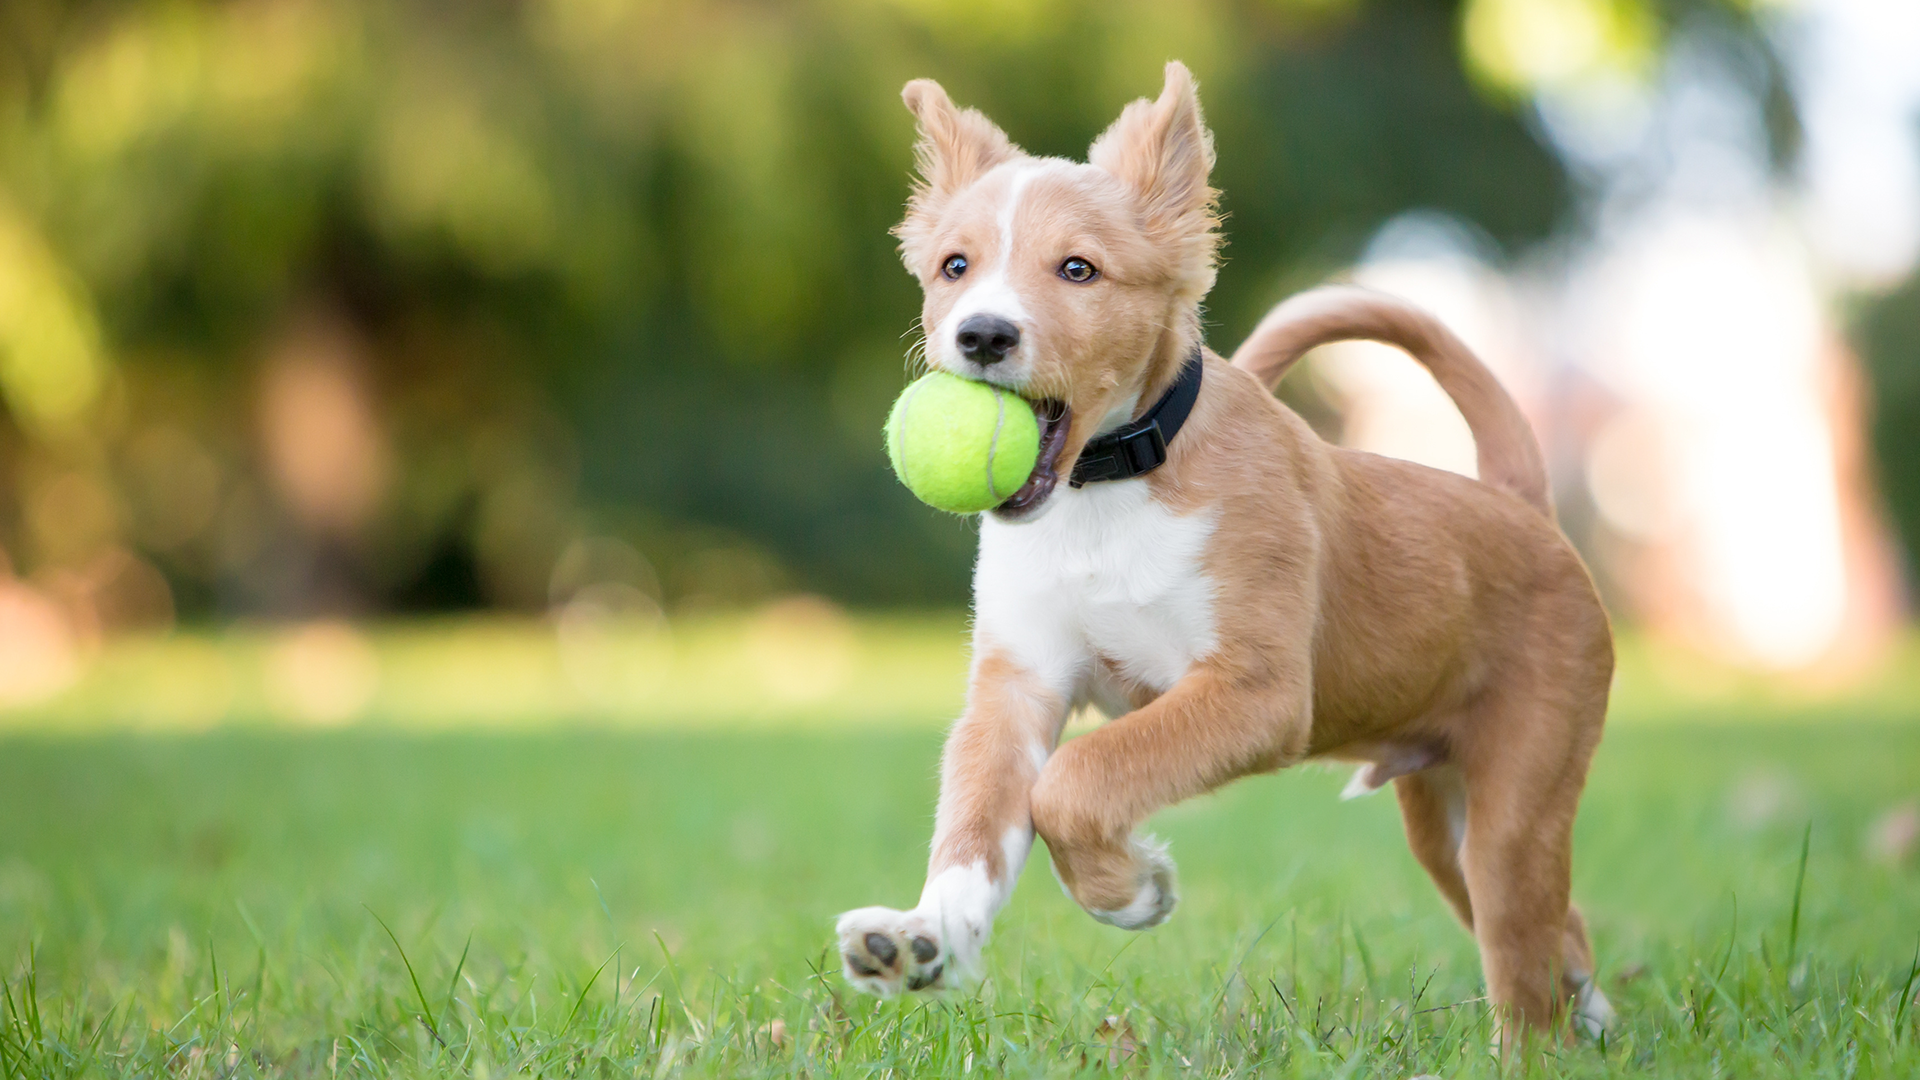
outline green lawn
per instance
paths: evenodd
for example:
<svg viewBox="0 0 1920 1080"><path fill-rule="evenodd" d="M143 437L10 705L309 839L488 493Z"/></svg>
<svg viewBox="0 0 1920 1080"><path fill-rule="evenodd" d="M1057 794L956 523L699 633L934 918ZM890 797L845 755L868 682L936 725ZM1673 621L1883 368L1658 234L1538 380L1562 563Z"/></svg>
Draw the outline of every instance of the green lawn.
<svg viewBox="0 0 1920 1080"><path fill-rule="evenodd" d="M385 727L74 733L30 727L0 738L0 1075L858 1075L1063 1074L1118 1066L1127 1075L1473 1076L1495 1074L1474 951L1404 849L1390 796L1339 803L1342 775L1313 768L1247 781L1156 820L1181 865L1183 904L1169 925L1140 936L1098 926L1072 905L1036 860L988 947L989 983L972 997L878 1003L849 994L828 951L834 914L869 902L908 906L917 894L931 812L938 732L914 717L854 726L413 731ZM1920 794L1920 707L1776 707L1743 725L1740 706L1685 703L1647 721L1644 699L1603 744L1581 817L1576 884L1622 1024L1603 1047L1580 1045L1538 1063L1551 1075L1920 1076L1913 965L1920 940L1920 867L1871 857L1866 840L1877 819ZM1811 837L1796 927L1794 908L1803 837Z"/></svg>

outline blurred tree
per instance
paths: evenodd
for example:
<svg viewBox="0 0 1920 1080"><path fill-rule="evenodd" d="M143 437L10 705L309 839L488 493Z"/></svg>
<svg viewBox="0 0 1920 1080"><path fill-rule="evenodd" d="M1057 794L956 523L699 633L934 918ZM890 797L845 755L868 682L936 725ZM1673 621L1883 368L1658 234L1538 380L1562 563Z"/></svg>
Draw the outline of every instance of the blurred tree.
<svg viewBox="0 0 1920 1080"><path fill-rule="evenodd" d="M964 597L971 527L919 507L887 474L877 431L902 372L918 297L888 238L906 192L912 126L896 95L906 78L931 74L1034 152L1078 155L1129 98L1156 91L1162 61L1183 57L1200 73L1229 214L1229 263L1212 303L1217 346L1226 349L1281 295L1347 263L1379 222L1414 206L1470 219L1507 246L1547 237L1570 211L1568 178L1513 103L1496 33L1471 80L1461 59L1462 5L1449 0L1210 0L1196 4L819 0L788 3L553 0L455 6L418 0L240 0L218 3L11 0L0 17L0 381L10 418L0 544L28 571L131 546L162 567L188 612L547 604L559 552L582 534L622 536L655 564L658 601L729 603L780 587L818 590L857 603L949 603ZM324 475L333 461L364 462L363 515L316 526L286 461ZM328 325L319 394L338 420L304 422L285 367L318 320ZM1638 5L1609 3L1624 49L1642 49L1654 23ZM365 442L307 454L299 439Z"/></svg>
<svg viewBox="0 0 1920 1080"><path fill-rule="evenodd" d="M1860 315L1857 337L1872 390L1873 412L1871 442L1880 470L1880 486L1906 550L1908 568L1920 567L1920 274L1914 275L1899 288L1870 303Z"/></svg>

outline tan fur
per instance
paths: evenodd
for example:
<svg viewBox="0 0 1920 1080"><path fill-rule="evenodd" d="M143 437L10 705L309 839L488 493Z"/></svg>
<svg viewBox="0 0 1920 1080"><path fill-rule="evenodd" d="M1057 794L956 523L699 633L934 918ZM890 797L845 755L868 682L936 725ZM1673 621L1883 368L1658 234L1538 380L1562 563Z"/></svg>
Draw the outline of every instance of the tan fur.
<svg viewBox="0 0 1920 1080"><path fill-rule="evenodd" d="M1552 513L1540 449L1523 415L1492 374L1460 339L1431 315L1397 298L1354 287L1325 287L1295 296L1271 310L1233 356L1234 366L1250 372L1271 389L1294 363L1314 347L1334 341L1359 339L1383 342L1404 349L1425 365L1463 414L1475 436L1480 479L1520 496L1543 512Z"/></svg>
<svg viewBox="0 0 1920 1080"><path fill-rule="evenodd" d="M1170 64L1165 91L1154 103L1143 99L1130 104L1089 150L1088 163L1117 177L1133 192L1140 230L1148 241L1173 259L1174 294L1179 314L1194 321L1192 336L1197 339L1198 304L1214 283L1219 242L1217 205L1218 193L1207 182L1215 157L1212 134L1205 126L1194 82L1184 66Z"/></svg>
<svg viewBox="0 0 1920 1080"><path fill-rule="evenodd" d="M943 758L942 787L957 796L942 805L929 863L935 868L984 862L995 878L1005 870L1001 840L1007 830L1030 819L1028 795L1039 771L1032 748L1053 745L1058 737L1057 717L1065 712L1065 704L1033 681L1015 660L997 653L978 657L970 680L968 712L951 730Z"/></svg>
<svg viewBox="0 0 1920 1080"><path fill-rule="evenodd" d="M984 861L999 874L998 842L1008 827L1030 818L1073 897L1095 913L1117 911L1172 869L1134 831L1155 810L1238 778L1322 755L1378 762L1394 779L1413 851L1480 945L1491 1000L1500 1008L1505 1035L1553 1027L1594 970L1583 922L1568 900L1573 814L1603 721L1613 660L1609 626L1582 563L1552 521L1539 449L1518 410L1483 365L1436 321L1400 301L1348 288L1296 296L1269 316L1229 364L1208 351L1202 393L1165 466L1138 481L1176 515L1216 515L1203 567L1213 589L1219 645L1169 687L1122 686L1136 709L1060 746L1038 770L1028 744L1053 745L1070 703L1041 687L1024 659L982 641L966 712L948 744L932 871ZM1107 412L1129 399L1139 413L1170 383L1198 333L1198 301L1212 281L1216 222L1207 174L1213 158L1189 73L1172 63L1159 101L1134 103L1095 145L1090 166L1029 158L976 113L958 113L932 83L911 83L906 96L922 122L924 184L899 231L904 259L926 287L925 326L936 328L959 292L937 272L948 251L962 251L980 267L1003 265L1028 304L1021 348L1022 393L1069 403L1075 422L1059 466L1062 477ZM1475 430L1484 482L1328 445L1269 392L1281 373L1312 345L1355 336L1398 344L1430 367ZM1005 252L996 226L1016 170L1030 170L1014 214L1015 250ZM1067 254L1094 259L1103 280L1079 287L1048 277ZM1464 799L1463 843L1454 843L1448 791Z"/></svg>

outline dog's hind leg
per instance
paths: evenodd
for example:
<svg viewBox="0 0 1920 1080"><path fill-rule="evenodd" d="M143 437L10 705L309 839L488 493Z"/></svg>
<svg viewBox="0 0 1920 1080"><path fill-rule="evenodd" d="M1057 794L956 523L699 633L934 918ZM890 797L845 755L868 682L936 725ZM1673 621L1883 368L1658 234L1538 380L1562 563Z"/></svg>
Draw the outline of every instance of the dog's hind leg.
<svg viewBox="0 0 1920 1080"><path fill-rule="evenodd" d="M1466 790L1458 767L1448 764L1399 777L1393 781L1411 850L1461 921L1471 930L1473 917L1468 887L1458 858L1466 826Z"/></svg>
<svg viewBox="0 0 1920 1080"><path fill-rule="evenodd" d="M1563 941L1563 980L1571 991L1573 999L1573 1018L1581 1034L1596 1040L1615 1023L1616 1015L1608 999L1598 984L1596 967L1583 916L1577 905L1570 905Z"/></svg>
<svg viewBox="0 0 1920 1080"><path fill-rule="evenodd" d="M1471 932L1475 926L1469 888L1459 859L1466 828L1466 789L1459 769L1448 764L1394 780L1411 849L1458 918ZM1594 964L1583 917L1576 905L1569 904L1562 942L1560 971L1574 1002L1574 1016L1583 1033L1593 1038L1612 1023L1615 1016L1608 1000L1593 981Z"/></svg>
<svg viewBox="0 0 1920 1080"><path fill-rule="evenodd" d="M1583 1027L1591 1031L1611 1018L1611 1011L1593 986L1593 960L1582 917L1570 902L1573 825L1579 797L1604 716L1611 653L1604 645L1582 650L1558 641L1564 655L1554 658L1555 635L1544 631L1531 639L1533 656L1517 661L1458 726L1454 746L1466 787L1466 821L1459 861L1470 899L1471 927L1480 946L1489 997L1500 1013L1502 1041L1510 1047L1528 1030L1553 1030L1571 1004Z"/></svg>
<svg viewBox="0 0 1920 1080"><path fill-rule="evenodd" d="M1028 793L1057 740L1067 703L1017 664L998 652L986 654L974 668L966 711L950 732L942 760L942 781L927 880L918 904L908 911L872 906L843 913L836 926L846 979L859 989L880 995L955 987L974 981L993 918L1008 899L1033 843Z"/></svg>

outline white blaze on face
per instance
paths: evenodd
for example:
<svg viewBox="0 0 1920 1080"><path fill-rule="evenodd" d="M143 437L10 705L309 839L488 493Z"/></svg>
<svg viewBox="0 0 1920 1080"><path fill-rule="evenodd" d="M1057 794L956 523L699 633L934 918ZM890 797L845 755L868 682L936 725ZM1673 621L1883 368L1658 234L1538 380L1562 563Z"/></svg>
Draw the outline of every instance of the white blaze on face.
<svg viewBox="0 0 1920 1080"><path fill-rule="evenodd" d="M983 260L974 252L964 253L969 261L969 272L961 279L965 289L931 336L929 351L937 366L966 373L970 364L957 348L956 337L961 322L976 314L1006 318L1024 333L1029 329L1029 313L1012 282L1010 272L1017 244L1015 216L1029 183L1049 166L1032 161L1002 166L1009 174L1006 190L997 206L998 245L991 260ZM1024 357L1018 347L1003 364L1019 365Z"/></svg>

